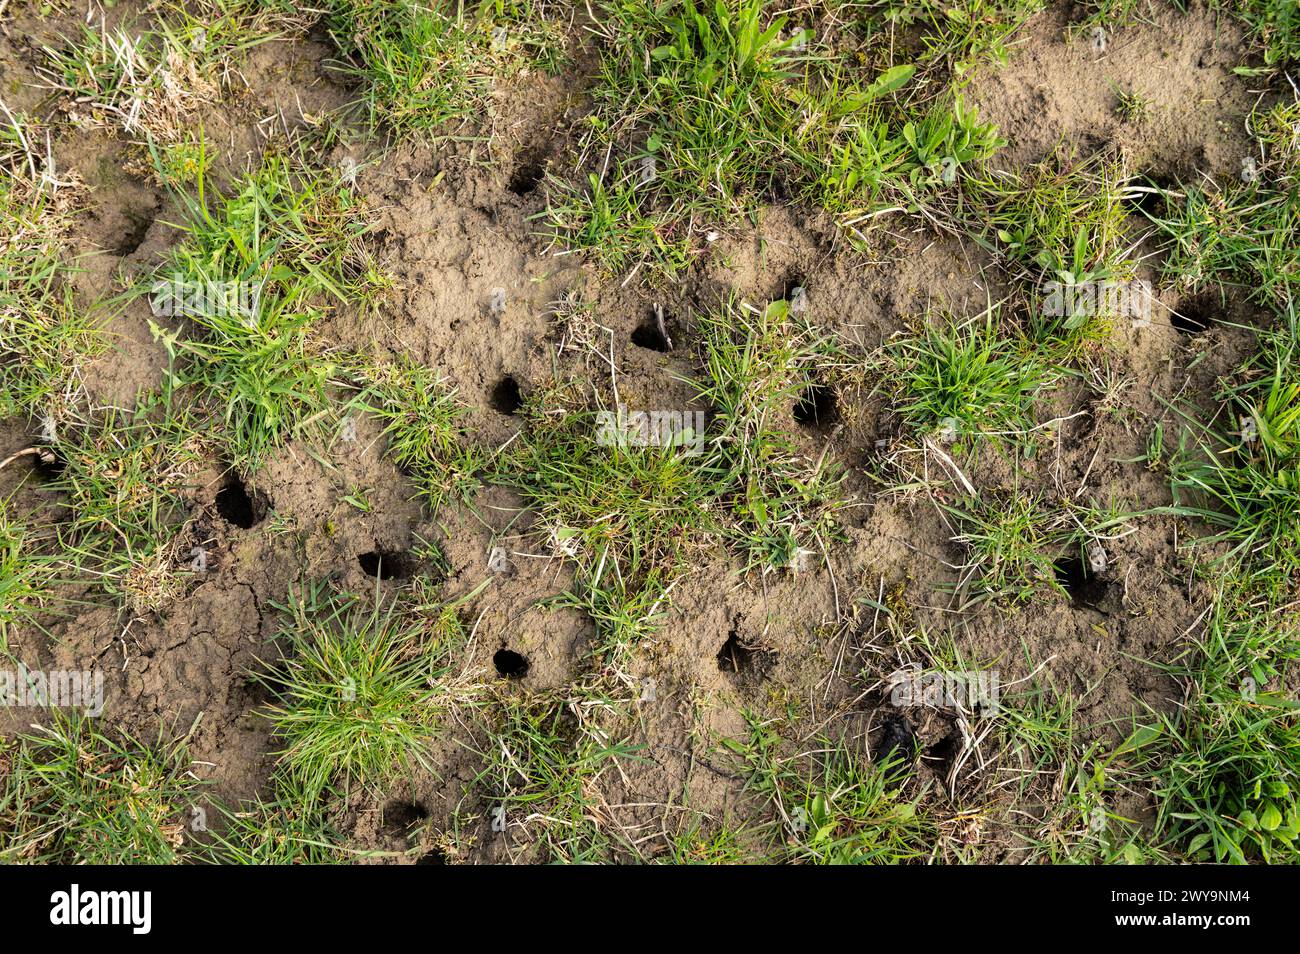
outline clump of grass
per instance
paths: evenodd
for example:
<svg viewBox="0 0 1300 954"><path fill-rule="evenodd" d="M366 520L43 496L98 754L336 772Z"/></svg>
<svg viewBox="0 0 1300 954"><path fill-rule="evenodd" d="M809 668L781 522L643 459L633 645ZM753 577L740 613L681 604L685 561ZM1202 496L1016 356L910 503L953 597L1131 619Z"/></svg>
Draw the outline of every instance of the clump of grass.
<svg viewBox="0 0 1300 954"><path fill-rule="evenodd" d="M1300 656L1300 641L1281 604L1286 599L1284 587L1261 585L1258 578L1230 571L1219 580L1220 589L1208 626L1188 656L1167 668L1187 684L1187 703L1144 728L1135 750L1136 766L1153 784L1158 810L1156 829L1176 839L1190 860L1223 863L1295 863L1300 857L1300 768L1294 755L1300 746L1300 716L1284 688L1288 670Z"/></svg>
<svg viewBox="0 0 1300 954"><path fill-rule="evenodd" d="M0 859L8 863L105 864L168 864L189 859L195 849L186 839L186 821L201 784L192 773L184 739L147 745L124 734L113 736L99 730L92 719L56 715L49 726L20 738L7 757L12 761L7 776L0 777Z"/></svg>
<svg viewBox="0 0 1300 954"><path fill-rule="evenodd" d="M568 696L555 693L497 700L488 726L489 746L482 754L486 766L474 782L512 844L526 848L546 860L563 863L609 862L618 850L628 848L602 827L599 796L601 774L615 770L619 760L636 759L636 747L609 739L598 723L615 716L621 705L595 680L572 687Z"/></svg>
<svg viewBox="0 0 1300 954"><path fill-rule="evenodd" d="M683 224L673 219L671 215L653 208L653 201L641 183L645 169L631 163L619 163L605 179L590 173L587 189L550 177L551 194L545 216L550 225L570 249L594 253L609 272L614 274L633 273L645 266L654 275L673 276L687 268L692 257L691 241Z"/></svg>
<svg viewBox="0 0 1300 954"><path fill-rule="evenodd" d="M190 385L221 410L230 460L245 470L255 471L268 455L310 421L320 421L330 410L328 386L337 364L311 336L311 325L332 309L373 307L390 283L363 242L371 222L362 201L335 171L319 171L282 152L270 151L260 165L209 207L202 182L197 197L182 196L189 212L185 238L155 275L152 304L162 313L191 319L188 334L165 330L154 322L154 335L164 342L173 363L173 380L179 385Z"/></svg>
<svg viewBox="0 0 1300 954"><path fill-rule="evenodd" d="M1211 284L1236 284L1265 304L1282 311L1296 298L1300 273L1300 113L1300 102L1290 101L1252 115L1250 126L1259 143L1263 161L1257 163L1254 156L1243 158L1241 181L1198 183L1183 186L1181 193L1165 193L1165 215L1151 219L1168 241L1164 275L1194 291Z"/></svg>
<svg viewBox="0 0 1300 954"><path fill-rule="evenodd" d="M982 314L960 324L946 320L926 322L915 335L889 343L885 355L888 380L905 423L919 432L936 436L941 442L975 450L975 441L987 440L999 447L1022 436L1034 427L1033 408L1036 396L1056 382L1057 374L1029 342L1018 336L1005 337L999 327L1000 308L991 307Z"/></svg>
<svg viewBox="0 0 1300 954"><path fill-rule="evenodd" d="M945 506L945 510L957 520L958 528L954 541L964 546L969 554L958 589L980 598L1000 598L1018 602L1028 600L1044 586L1059 589L1054 570L1055 561L1069 539L1069 525L1063 514L1031 494L1016 494L999 500L972 500L963 506Z"/></svg>
<svg viewBox="0 0 1300 954"><path fill-rule="evenodd" d="M792 408L814 387L832 387L833 381L819 379L820 367L832 365L839 355L835 343L792 312L789 301L777 300L762 308L733 301L726 307L700 317L699 324L706 378L696 385L699 401L715 410L712 467L720 474L719 505L727 520L727 535L734 546L747 557L749 566L769 569L803 565L801 555L823 553L835 537L834 515L843 504L843 473L823 454L813 461L798 453L784 430Z"/></svg>
<svg viewBox="0 0 1300 954"><path fill-rule="evenodd" d="M37 550L42 535L19 520L13 508L13 494L0 500L0 658L8 656L10 636L20 628L32 624L53 598L54 569L52 557Z"/></svg>
<svg viewBox="0 0 1300 954"><path fill-rule="evenodd" d="M714 475L696 459L672 447L605 445L597 438L602 424L595 412L579 408L558 414L542 412L540 405L533 405L525 432L494 469L493 480L516 488L538 512L553 552L578 562L579 590L565 599L591 612L604 639L604 649L631 644L645 633L671 584L680 574L688 553L708 543L716 525L710 509L716 494Z"/></svg>
<svg viewBox="0 0 1300 954"><path fill-rule="evenodd" d="M134 139L164 147L184 141L201 108L215 103L238 79L235 61L242 53L287 31L304 29L308 21L289 7L252 0L203 0L196 4L162 3L146 29L84 25L77 38L65 38L59 47L43 49L49 62L44 74L54 87L66 93L70 101L65 107L73 123L117 126Z"/></svg>
<svg viewBox="0 0 1300 954"><path fill-rule="evenodd" d="M829 160L810 151L809 161L824 168L813 194L822 206L838 214L850 237L860 242L866 238L861 229L888 209L935 214L930 207L956 206L960 196L957 187L972 169L1005 144L991 124L980 122L975 108L966 106L960 94L936 100L896 129L883 114L865 115L850 130L834 137L828 145Z"/></svg>
<svg viewBox="0 0 1300 954"><path fill-rule="evenodd" d="M1265 63L1271 66L1281 68L1300 60L1300 15L1295 4L1287 0L1235 0L1230 4L1224 3L1249 25L1263 43Z"/></svg>
<svg viewBox="0 0 1300 954"><path fill-rule="evenodd" d="M1300 98L1289 101L1282 101L1265 110L1258 110L1251 116L1250 129L1261 145L1266 161L1264 172L1267 178L1270 173L1279 188L1295 187L1300 184Z"/></svg>
<svg viewBox="0 0 1300 954"><path fill-rule="evenodd" d="M1300 273L1300 247L1296 244L1298 212L1295 189L1287 194L1249 187L1225 187L1192 185L1184 187L1184 198L1171 209L1167 218L1155 219L1155 224L1169 238L1168 256L1163 267L1165 275L1195 291L1211 283L1240 285L1251 295L1277 308L1295 296L1296 275Z"/></svg>
<svg viewBox="0 0 1300 954"><path fill-rule="evenodd" d="M1294 331L1282 330L1267 335L1260 353L1247 366L1240 382L1226 392L1225 421L1216 428L1191 421L1170 471L1175 500L1182 512L1199 517L1221 530L1221 537L1233 543L1233 554L1261 562L1264 566L1290 574L1300 571L1300 377L1297 373L1298 347Z"/></svg>
<svg viewBox="0 0 1300 954"><path fill-rule="evenodd" d="M920 42L925 51L919 58L922 63L948 70L957 77L966 77L982 62L1005 63L1015 34L1030 20L1046 7L1046 0L959 0L949 5L933 0L885 0L866 5L868 16L879 17L887 24L921 30Z"/></svg>
<svg viewBox="0 0 1300 954"><path fill-rule="evenodd" d="M356 371L363 388L357 403L383 421L389 456L415 482L418 494L436 512L445 500L467 496L478 484L476 475L483 465L479 452L467 443L463 420L465 410L453 388L435 372L405 360L390 363L361 362Z"/></svg>
<svg viewBox="0 0 1300 954"><path fill-rule="evenodd" d="M186 528L185 501L210 447L195 421L164 398L146 398L131 412L111 408L92 413L84 423L62 427L55 449L64 468L52 487L66 496L68 513L57 529L63 559L73 570L94 580L104 589L118 596L132 614L159 611L184 592Z"/></svg>
<svg viewBox="0 0 1300 954"><path fill-rule="evenodd" d="M1128 122L1137 123L1144 121L1148 117L1151 107L1151 101L1139 91L1133 88L1125 89L1112 84L1116 99L1116 112L1120 118Z"/></svg>
<svg viewBox="0 0 1300 954"><path fill-rule="evenodd" d="M28 120L5 112L8 123L0 127L0 263L0 417L43 414L57 417L76 399L81 365L104 348L96 308L77 306L69 279L74 268L69 238L80 195L80 185L74 177L58 178L51 155L34 139L38 131Z"/></svg>
<svg viewBox="0 0 1300 954"><path fill-rule="evenodd" d="M346 857L339 837L310 800L287 788L281 778L281 790L270 804L259 800L236 809L221 807L224 824L221 830L212 830L209 842L201 848L203 860L217 864L267 865L309 864L313 865L342 863Z"/></svg>
<svg viewBox="0 0 1300 954"><path fill-rule="evenodd" d="M1106 561L1105 544L1133 533L1131 522L1139 513L1130 512L1114 502L1105 506L1072 502L1062 504L1028 492L967 497L954 504L940 504L954 522L953 541L965 547L968 556L957 589L962 596L972 595L978 599L1003 599L1023 603L1045 590L1059 594L1067 592L1061 580L1061 561L1077 558L1088 574L1104 571Z"/></svg>
<svg viewBox="0 0 1300 954"><path fill-rule="evenodd" d="M927 856L936 834L934 823L920 807L920 796L904 796L896 755L874 764L842 741L822 738L801 755L782 757L783 743L774 725L749 715L749 738L724 740L724 745L744 761L750 788L771 803L778 816L771 829L770 846L778 859L813 864L897 864Z"/></svg>
<svg viewBox="0 0 1300 954"><path fill-rule="evenodd" d="M463 675L452 673L451 661L466 639L453 605L417 605L398 598L386 603L377 596L372 605L319 584L303 586L282 609L287 616L279 635L286 653L282 663L256 679L274 692L278 700L265 711L275 737L286 746L278 754L283 783L301 794L303 805L312 805L337 786L373 789L417 768L430 768L427 747L436 732L440 718L468 697L470 688Z"/></svg>
<svg viewBox="0 0 1300 954"><path fill-rule="evenodd" d="M562 188L548 216L560 239L576 247L595 249L612 270L646 262L669 276L702 247L697 239L754 211L758 202L776 192L802 194L836 213L854 238L891 202L894 211L917 208L934 191L954 184L963 166L987 157L1000 144L995 132L957 99L936 103L915 117L889 105L914 76L915 64L899 63L860 83L843 60L805 29L787 29L786 17L772 15L763 0L684 1L658 5L637 0L605 4L601 24L604 52L584 153L599 157L599 171L590 173L588 193Z"/></svg>
<svg viewBox="0 0 1300 954"><path fill-rule="evenodd" d="M447 133L452 122L482 114L487 105L495 82L536 65L555 72L563 61L566 28L554 5L534 0L489 0L471 5L434 0L428 3L405 0L330 0L326 22L335 41L348 59L343 68L361 81L365 106L372 126L383 125L400 134L430 135Z"/></svg>
<svg viewBox="0 0 1300 954"><path fill-rule="evenodd" d="M980 212L975 226L991 230L1009 258L1024 269L1024 276L1040 293L1033 305L1033 326L1040 341L1073 350L1105 336L1109 319L1116 317L1099 308L1062 317L1051 315L1041 298L1049 294L1042 288L1047 281L1067 286L1131 280L1136 269L1131 247L1127 244L1124 183L1128 180L1121 164L1097 154L1084 160L1063 149L1022 173L990 172L968 187Z"/></svg>

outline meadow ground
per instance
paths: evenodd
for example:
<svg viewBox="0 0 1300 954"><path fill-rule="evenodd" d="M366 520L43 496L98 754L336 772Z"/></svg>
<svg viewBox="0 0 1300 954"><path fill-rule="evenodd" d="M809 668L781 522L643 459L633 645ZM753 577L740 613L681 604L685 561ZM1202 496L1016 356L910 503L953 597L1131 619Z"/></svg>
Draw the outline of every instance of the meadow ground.
<svg viewBox="0 0 1300 954"><path fill-rule="evenodd" d="M486 0L458 5L387 0L120 2L108 7L0 0L0 861L123 862L1294 862L1300 853L1297 600L1300 595L1300 13L1294 0L842 0L781 4L771 0Z"/></svg>

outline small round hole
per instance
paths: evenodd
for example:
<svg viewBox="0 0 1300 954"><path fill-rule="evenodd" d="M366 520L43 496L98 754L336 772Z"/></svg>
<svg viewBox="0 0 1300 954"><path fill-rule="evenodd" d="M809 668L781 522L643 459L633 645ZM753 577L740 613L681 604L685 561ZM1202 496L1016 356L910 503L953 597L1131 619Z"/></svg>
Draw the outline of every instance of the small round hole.
<svg viewBox="0 0 1300 954"><path fill-rule="evenodd" d="M1057 560L1054 564L1054 573L1057 581L1065 590L1073 604L1091 608L1097 607L1106 597L1110 584L1099 575L1090 572L1083 558L1077 554Z"/></svg>
<svg viewBox="0 0 1300 954"><path fill-rule="evenodd" d="M216 508L220 517L232 525L242 529L248 529L257 524L263 515L263 509L249 492L238 476L232 474L217 492L215 500Z"/></svg>
<svg viewBox="0 0 1300 954"><path fill-rule="evenodd" d="M420 802L391 801L383 807L383 833L391 837L406 836L423 821L429 817L428 809Z"/></svg>
<svg viewBox="0 0 1300 954"><path fill-rule="evenodd" d="M493 409L499 413L509 416L516 414L523 404L522 392L518 383L514 377L507 375L500 380L494 387L490 396L490 403Z"/></svg>
<svg viewBox="0 0 1300 954"><path fill-rule="evenodd" d="M508 190L517 196L524 197L534 192L544 177L545 173L547 149L540 147L531 147L522 151L517 158L508 185Z"/></svg>
<svg viewBox="0 0 1300 954"><path fill-rule="evenodd" d="M365 575L382 580L406 579L414 574L416 560L408 553L379 549L358 555L358 563Z"/></svg>
<svg viewBox="0 0 1300 954"><path fill-rule="evenodd" d="M521 679L528 674L530 665L526 657L519 653L509 649L504 648L497 651L493 657L493 662L497 672L501 677L513 679Z"/></svg>
<svg viewBox="0 0 1300 954"><path fill-rule="evenodd" d="M794 419L801 425L818 429L825 428L837 419L837 402L833 388L823 385L815 384L805 389L794 409Z"/></svg>
<svg viewBox="0 0 1300 954"><path fill-rule="evenodd" d="M1171 316L1171 324L1178 331L1189 336L1199 334L1207 330L1213 322L1217 304L1211 295L1199 295L1179 301Z"/></svg>
<svg viewBox="0 0 1300 954"><path fill-rule="evenodd" d="M661 353L666 353L672 350L672 346L664 330L660 326L657 317L651 316L634 330L630 339L632 344L636 346Z"/></svg>

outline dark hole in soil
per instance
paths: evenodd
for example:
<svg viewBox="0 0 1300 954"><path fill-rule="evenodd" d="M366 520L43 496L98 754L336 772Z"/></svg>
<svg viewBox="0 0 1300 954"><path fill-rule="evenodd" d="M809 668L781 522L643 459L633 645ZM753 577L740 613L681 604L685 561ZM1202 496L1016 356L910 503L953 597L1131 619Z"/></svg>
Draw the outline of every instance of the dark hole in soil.
<svg viewBox="0 0 1300 954"><path fill-rule="evenodd" d="M916 743L914 731L906 717L898 714L889 717L882 726L882 735L879 747L879 761L884 762L892 758L900 765L910 764L916 755Z"/></svg>
<svg viewBox="0 0 1300 954"><path fill-rule="evenodd" d="M502 677L514 679L521 679L528 673L530 665L526 657L519 653L509 649L504 648L497 651L493 657L493 662L497 672Z"/></svg>
<svg viewBox="0 0 1300 954"><path fill-rule="evenodd" d="M441 850L434 849L421 856L416 862L417 865L444 865L447 863L446 856Z"/></svg>
<svg viewBox="0 0 1300 954"><path fill-rule="evenodd" d="M52 482L61 478L66 470L66 461L53 446L41 446L36 454L29 456L32 463L32 470L42 482Z"/></svg>
<svg viewBox="0 0 1300 954"><path fill-rule="evenodd" d="M405 579L414 574L416 560L408 553L378 549L358 556L358 564L368 576L384 580Z"/></svg>
<svg viewBox="0 0 1300 954"><path fill-rule="evenodd" d="M494 387L490 396L490 403L493 409L504 415L513 415L521 408L523 401L520 386L513 376L506 375Z"/></svg>
<svg viewBox="0 0 1300 954"><path fill-rule="evenodd" d="M717 662L720 671L732 679L745 684L757 683L768 676L775 662L774 655L767 651L750 647L742 641L734 629L717 654Z"/></svg>
<svg viewBox="0 0 1300 954"><path fill-rule="evenodd" d="M786 278L781 286L778 300L790 301L796 294L798 289L806 289L806 284L804 278L800 275L791 275Z"/></svg>
<svg viewBox="0 0 1300 954"><path fill-rule="evenodd" d="M1193 335L1206 331L1211 325L1214 316L1216 303L1211 295L1202 295L1184 299L1179 302L1171 315L1171 323L1174 328L1184 334Z"/></svg>
<svg viewBox="0 0 1300 954"><path fill-rule="evenodd" d="M794 419L800 424L814 428L825 428L834 422L837 416L837 404L834 389L826 385L814 384L804 391L794 409Z"/></svg>
<svg viewBox="0 0 1300 954"><path fill-rule="evenodd" d="M121 257L129 256L136 251L143 242L155 218L156 208L147 209L127 209L123 211L127 219L127 227L122 240L115 249L115 254Z"/></svg>
<svg viewBox="0 0 1300 954"><path fill-rule="evenodd" d="M962 750L962 740L958 731L953 730L926 750L925 755L927 760L938 763L942 767L941 771L945 772Z"/></svg>
<svg viewBox="0 0 1300 954"><path fill-rule="evenodd" d="M247 529L252 527L264 517L263 509L249 492L243 482L237 475L231 474L216 494L215 502L218 515L236 528Z"/></svg>
<svg viewBox="0 0 1300 954"><path fill-rule="evenodd" d="M1054 570L1057 581L1066 590L1073 604L1089 607L1096 607L1104 600L1110 584L1101 577L1090 572L1083 559L1078 555L1071 555L1055 562Z"/></svg>
<svg viewBox="0 0 1300 954"><path fill-rule="evenodd" d="M652 314L639 326L633 332L630 339L632 344L647 349L662 353L668 353L671 349L671 345L666 335L660 329L657 319Z"/></svg>
<svg viewBox="0 0 1300 954"><path fill-rule="evenodd" d="M383 833L391 837L397 837L407 835L421 822L429 817L428 809L422 804L418 802L392 801L383 806Z"/></svg>
<svg viewBox="0 0 1300 954"><path fill-rule="evenodd" d="M1131 183L1131 190L1125 194L1125 205L1134 213L1149 217L1159 217L1166 213L1166 202L1162 190L1172 190L1176 182L1168 176L1147 173L1138 175Z"/></svg>
<svg viewBox="0 0 1300 954"><path fill-rule="evenodd" d="M509 191L518 196L523 197L535 191L545 175L546 149L538 147L532 147L521 152L518 156L508 184Z"/></svg>

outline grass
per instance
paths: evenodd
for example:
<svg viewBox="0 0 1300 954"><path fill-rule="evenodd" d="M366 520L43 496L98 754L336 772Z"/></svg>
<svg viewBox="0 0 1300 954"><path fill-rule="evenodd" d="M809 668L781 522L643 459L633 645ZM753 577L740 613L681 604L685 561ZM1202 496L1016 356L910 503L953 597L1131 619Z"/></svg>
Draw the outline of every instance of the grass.
<svg viewBox="0 0 1300 954"><path fill-rule="evenodd" d="M954 445L958 451L974 451L982 440L1001 448L1016 443L1035 427L1034 404L1037 396L1057 382L1059 374L1022 334L1005 331L999 307L990 307L982 314L962 322L944 318L925 322L916 334L887 343L883 360L888 385L903 421L918 433L934 435L942 443Z"/></svg>
<svg viewBox="0 0 1300 954"><path fill-rule="evenodd" d="M54 599L53 588L55 573L52 559L41 545L47 535L21 522L12 495L0 499L0 658L8 658L10 651L9 638L21 628L35 624L40 614Z"/></svg>
<svg viewBox="0 0 1300 954"><path fill-rule="evenodd" d="M101 732L92 720L58 716L45 728L20 738L15 748L2 756L12 761L7 776L0 778L0 860L11 863L105 864L171 864L193 856L186 825L201 786L193 774L183 739L145 744L129 736Z"/></svg>
<svg viewBox="0 0 1300 954"><path fill-rule="evenodd" d="M964 0L948 5L929 0L886 0L866 5L872 17L877 16L891 26L921 30L921 61L948 72L958 79L965 78L979 65L986 62L1005 63L1016 35L1028 21L1043 11L1046 6L1045 0Z"/></svg>
<svg viewBox="0 0 1300 954"><path fill-rule="evenodd" d="M120 25L110 29L105 22L83 25L80 34L44 51L48 62L44 72L49 84L67 96L69 119L78 125L104 125L119 128L136 141L163 146L182 143L203 109L215 106L222 94L238 86L237 62L249 49L306 26L306 18L291 8L257 0L201 0L197 4L161 3L143 27Z"/></svg>
<svg viewBox="0 0 1300 954"><path fill-rule="evenodd" d="M1223 396L1225 408L1213 426L1189 419L1178 455L1170 467L1175 501L1182 511L1219 528L1220 537L1232 544L1232 554L1259 564L1267 572L1291 576L1300 571L1300 404L1300 378L1296 375L1297 341L1293 314L1289 326L1265 335L1261 349Z"/></svg>
<svg viewBox="0 0 1300 954"><path fill-rule="evenodd" d="M427 137L454 135L457 129L487 108L496 83L531 67L555 71L564 60L566 36L564 5L528 0L484 0L478 3L396 0L329 0L326 23L344 58L341 69L361 83L363 105L372 131L381 127L400 135Z"/></svg>
<svg viewBox="0 0 1300 954"><path fill-rule="evenodd" d="M282 662L254 678L276 694L276 701L264 713L277 740L284 745L278 756L284 782L309 807L338 787L374 789L418 768L429 768L428 747L442 717L468 697L470 685L452 666L466 639L453 605L384 602L377 593L373 604L314 583L291 594L279 636L286 654Z"/></svg>
<svg viewBox="0 0 1300 954"><path fill-rule="evenodd" d="M243 805L236 809L221 807L223 828L212 832L209 842L201 849L202 861L217 864L266 865L309 864L313 865L342 863L348 856L341 846L340 836L301 793L281 793L278 800L269 804L261 801Z"/></svg>
<svg viewBox="0 0 1300 954"><path fill-rule="evenodd" d="M572 695L538 693L523 699L507 697L499 699L488 714L489 745L481 754L485 766L470 788L482 796L498 833L504 833L517 848L530 850L538 860L566 863L606 861L627 848L601 824L604 815L599 800L601 775L616 771L619 762L636 758L636 747L610 740L599 724L616 716L621 703L596 681L572 688Z"/></svg>
<svg viewBox="0 0 1300 954"><path fill-rule="evenodd" d="M916 798L904 796L896 773L897 761L871 762L839 740L819 739L811 750L787 757L780 754L784 746L776 725L749 715L749 738L723 740L723 745L740 759L747 774L747 787L770 804L776 816L769 829L769 860L813 864L898 864L926 857L935 829Z"/></svg>
<svg viewBox="0 0 1300 954"><path fill-rule="evenodd" d="M75 300L71 280L76 265L69 237L84 195L80 183L73 177L60 178L47 147L38 138L40 130L25 117L10 114L5 110L8 123L0 128L0 210L0 417L43 414L57 419L68 405L75 403L82 365L103 350L99 312Z"/></svg>
<svg viewBox="0 0 1300 954"><path fill-rule="evenodd" d="M229 459L244 470L255 471L270 453L309 424L322 421L331 414L330 383L339 365L312 335L312 325L337 308L372 308L390 284L363 242L371 221L358 195L333 171L315 170L299 157L272 149L256 168L210 204L202 181L196 197L182 196L187 212L185 238L155 275L152 293L154 311L190 321L177 331L154 322L154 336L164 344L172 362L173 387L193 387L220 412Z"/></svg>
<svg viewBox="0 0 1300 954"><path fill-rule="evenodd" d="M1135 771L1149 782L1158 805L1155 829L1176 839L1190 860L1220 863L1295 863L1300 827L1299 774L1294 756L1300 731L1295 702L1285 690L1284 675L1300 653L1295 630L1280 608L1274 587L1261 587L1258 580L1231 571L1219 577L1214 612L1202 637L1169 669L1187 685L1187 703L1175 713L1158 717L1142 729L1140 745L1134 745Z"/></svg>
<svg viewBox="0 0 1300 954"><path fill-rule="evenodd" d="M1054 317L1044 303L1050 292L1045 283L1055 282L1063 286L1132 280L1136 267L1126 225L1125 187L1129 178L1122 164L1099 153L1083 159L1063 145L1051 156L1021 173L986 172L968 186L978 213L971 227L997 239L993 245L1015 265L1037 293L1031 301L1031 325L1038 340L1069 353L1107 336L1107 322L1117 317L1101 310Z"/></svg>
<svg viewBox="0 0 1300 954"><path fill-rule="evenodd" d="M354 372L362 387L355 403L383 423L388 456L415 484L417 494L435 513L445 500L465 498L478 486L477 474L484 465L480 453L468 440L464 419L466 412L455 391L438 373L407 360L388 363L358 359Z"/></svg>
<svg viewBox="0 0 1300 954"><path fill-rule="evenodd" d="M113 408L92 412L85 421L65 425L53 447L63 470L51 486L65 497L68 515L56 525L62 558L70 570L118 597L132 615L160 611L185 592L185 566L189 563L186 506L209 447L199 423L161 397L143 397L136 410L128 412Z"/></svg>
<svg viewBox="0 0 1300 954"><path fill-rule="evenodd" d="M844 506L844 473L822 454L813 460L796 450L790 434L790 414L813 388L833 388L832 380L820 378L820 366L832 366L840 357L836 344L791 309L789 300L777 300L761 308L734 301L728 306L700 317L700 329L705 375L696 386L699 402L714 409L713 461L722 479L719 495L720 512L726 515L728 538L733 549L744 557L749 568L773 569L804 565L799 554L822 554L836 537L835 513Z"/></svg>
<svg viewBox="0 0 1300 954"><path fill-rule="evenodd" d="M988 157L1001 141L956 95L911 113L894 101L915 76L916 64L897 62L865 79L807 30L795 28L759 0L685 1L656 5L640 0L626 0L601 7L602 64L582 153L593 157L598 170L587 172L585 188L556 186L548 217L558 239L573 248L594 250L604 266L614 272L646 266L660 277L672 277L703 248L700 239L755 212L759 202L777 193L810 199L837 215L852 238L860 239L868 221L888 210L917 209L956 183L964 168Z"/></svg>
<svg viewBox="0 0 1300 954"><path fill-rule="evenodd" d="M979 597L1007 599L1016 602L1028 600L1044 587L1061 589L1056 581L1054 564L1069 541L1068 525L1063 514L1031 495L1019 492L1000 500L975 500L961 506L946 506L946 511L956 519L959 530L953 540L967 549L968 561L963 568L959 589Z"/></svg>
<svg viewBox="0 0 1300 954"><path fill-rule="evenodd" d="M1276 308L1295 298L1300 261L1296 238L1300 217L1300 186L1291 185L1286 192L1256 185L1190 185L1183 187L1183 197L1162 217L1155 219L1155 224L1168 239L1169 254L1163 267L1166 277L1193 292L1218 284L1234 284L1246 290L1248 295Z"/></svg>
<svg viewBox="0 0 1300 954"><path fill-rule="evenodd" d="M631 645L651 631L690 556L721 544L744 561L746 569L766 573L806 566L837 536L834 514L843 506L842 475L822 457L811 461L796 450L787 432L792 408L811 385L813 361L831 351L831 343L793 315L784 300L759 308L734 301L700 318L704 375L693 384L699 395L694 403L715 409L693 454L679 445L661 445L602 439L601 410L590 407L580 387L559 382L530 399L522 434L491 467L489 479L516 488L538 514L546 544L553 554L575 560L580 585L561 601L586 610L598 623L601 653Z"/></svg>
<svg viewBox="0 0 1300 954"><path fill-rule="evenodd" d="M841 407L852 375L876 374L903 424L932 452L953 453L981 487L1010 461L1017 488L935 496L966 555L961 594L1020 603L1061 591L1061 558L1091 555L1128 531L1136 513L1048 494L1027 479L1059 432L1037 419L1038 400L1079 363L1107 408L1126 410L1098 369L1119 314L1049 314L1050 287L1131 281L1137 274L1130 170L1107 153L1084 157L1065 143L1037 165L1005 173L987 163L1004 141L962 93L978 68L1004 59L1043 0L894 0L781 8L764 0L606 0L589 9L524 0L467 4L331 0L320 13L360 98L360 115L324 117L312 142L271 142L257 163L217 187L201 118L238 104L242 55L282 33L303 36L307 15L280 2L209 0L197 6L157 5L140 27L92 28L48 51L47 76L71 125L113 127L147 147L157 178L175 190L184 234L145 284L168 365L162 389L125 408L98 406L82 392L82 372L103 349L104 306L80 301L72 287L82 185L51 163L64 134L11 115L0 139L0 415L42 435L33 448L60 469L56 520L25 511L27 488L0 500L0 651L16 632L39 628L67 577L108 591L132 617L163 614L185 596L195 475L215 461L253 475L295 438L327 445L354 413L374 416L394 462L433 514L491 483L514 488L536 518L533 540L574 573L574 583L548 606L577 608L596 630L591 654L565 687L537 691L529 681L484 686L475 627L425 579L362 597L314 582L289 593L274 654L254 677L275 696L264 712L279 759L269 793L218 815L214 831L195 838L185 823L201 791L182 741L149 744L56 715L45 729L0 746L0 860L82 862L334 863L358 857L344 810L439 769L431 747L448 731L480 764L452 825L491 828L510 857L566 863L645 859L650 838L672 862L891 863L982 859L984 825L1005 826L1013 856L1067 863L1295 861L1300 827L1294 675L1300 456L1295 304L1300 116L1290 99L1267 96L1247 125L1257 142L1245 178L1165 188L1151 220L1162 242L1166 291L1222 294L1233 284L1279 321L1259 334L1259 353L1224 383L1209 421L1193 413L1169 469L1180 535L1203 533L1217 561L1194 571L1217 590L1206 624L1162 670L1183 684L1182 704L1101 727L1082 724L1082 693L1035 683L979 728L994 757L931 791L902 752L872 760L863 742L824 735L838 712L829 689L812 734L786 684L735 688L753 706L748 737L725 743L740 767L743 810L720 817L668 803L661 833L613 801L638 753L626 690L688 573L733 564L743 584L780 604L798 573L829 571L834 590L877 568L833 560L834 545L852 532L883 541L869 521L850 530L841 518L861 475L841 464L862 407ZM609 438L608 412L630 391L593 301L569 313L553 379L529 391L517 435L493 454L476 443L471 412L441 368L333 348L334 322L381 306L393 281L368 246L374 211L328 152L336 132L368 139L478 140L452 152L477 160L516 77L558 69L573 54L592 103L562 102L578 125L550 144L543 220L560 245L589 254L608 279L684 280L676 303L709 301L722 269L748 281L728 232L745 235L767 205L795 206L836 225L831 238L870 250L893 228L967 234L989 250L1017 290L974 316L931 315L887 341L868 370L789 300L752 305L733 297L682 319L668 367L689 378L706 427L667 447ZM965 667L956 639L940 653L906 604L911 579L882 576L872 607L889 631L847 633L835 672L857 691L857 652L925 653L945 673ZM1243 65L1278 88L1296 53L1293 5L1281 0L1222 0L1253 29L1266 69ZM370 474L346 474L323 533L335 549L354 542L335 520L384 520ZM1140 0L1101 0L1079 29L1120 24L1158 9ZM1115 88L1117 116L1137 130L1152 109L1135 88ZM1168 454L1167 419L1148 421L1153 472ZM687 707L700 707L715 647L689 678ZM312 522L291 506L273 522L285 534ZM1137 795L1155 804L1154 818L1122 817ZM586 374L560 361L574 347ZM975 460L990 445L1006 460Z"/></svg>
<svg viewBox="0 0 1300 954"><path fill-rule="evenodd" d="M600 424L596 413L578 408L562 415L534 413L522 437L498 463L493 479L516 488L539 514L547 544L556 555L576 560L580 587L565 600L587 609L596 619L605 651L632 644L646 633L688 553L708 543L715 524L711 512L713 476L697 460L668 447L604 446L597 440Z"/></svg>

